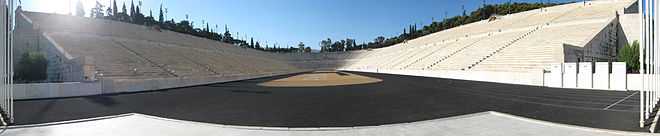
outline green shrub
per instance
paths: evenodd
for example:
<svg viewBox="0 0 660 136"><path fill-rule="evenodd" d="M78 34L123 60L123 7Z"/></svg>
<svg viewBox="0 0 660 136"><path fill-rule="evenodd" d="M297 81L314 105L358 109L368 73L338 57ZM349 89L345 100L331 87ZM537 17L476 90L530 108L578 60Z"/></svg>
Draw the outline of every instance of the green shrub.
<svg viewBox="0 0 660 136"><path fill-rule="evenodd" d="M618 60L621 61L626 62L627 71L630 73L638 73L640 69L640 61L639 59L640 55L639 42L635 41L631 44L633 45L627 44L619 51Z"/></svg>
<svg viewBox="0 0 660 136"><path fill-rule="evenodd" d="M47 66L48 62L46 58L42 53L34 52L27 52L23 54L22 53L22 57L16 67L16 71L14 79L18 81L19 82L31 82L42 81L47 79Z"/></svg>

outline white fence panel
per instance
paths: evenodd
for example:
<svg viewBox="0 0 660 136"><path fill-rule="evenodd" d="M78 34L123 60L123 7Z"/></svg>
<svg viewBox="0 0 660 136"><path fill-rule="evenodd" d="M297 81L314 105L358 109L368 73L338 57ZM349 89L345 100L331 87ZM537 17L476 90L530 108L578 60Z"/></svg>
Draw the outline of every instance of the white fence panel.
<svg viewBox="0 0 660 136"><path fill-rule="evenodd" d="M579 70L577 82L578 82L578 88L589 89L593 88L593 77L592 64L588 62L581 62L583 63L579 63Z"/></svg>
<svg viewBox="0 0 660 136"><path fill-rule="evenodd" d="M613 62L612 65L612 73L610 77L610 89L617 90L626 90L627 77L626 74L627 74L626 69L626 64L623 62Z"/></svg>
<svg viewBox="0 0 660 136"><path fill-rule="evenodd" d="M549 86L552 87L556 87L560 88L563 87L563 65L561 64L553 64L550 68L550 81L545 81L548 82L549 82Z"/></svg>
<svg viewBox="0 0 660 136"><path fill-rule="evenodd" d="M566 88L576 88L577 86L577 65L574 63L566 63L564 64L563 83L563 87Z"/></svg>
<svg viewBox="0 0 660 136"><path fill-rule="evenodd" d="M641 90L642 88L642 75L640 74L627 74L627 87L626 85L627 90Z"/></svg>
<svg viewBox="0 0 660 136"><path fill-rule="evenodd" d="M597 64L596 62L595 72L593 76L593 79L594 89L609 89L609 75L608 63L604 62L598 62Z"/></svg>

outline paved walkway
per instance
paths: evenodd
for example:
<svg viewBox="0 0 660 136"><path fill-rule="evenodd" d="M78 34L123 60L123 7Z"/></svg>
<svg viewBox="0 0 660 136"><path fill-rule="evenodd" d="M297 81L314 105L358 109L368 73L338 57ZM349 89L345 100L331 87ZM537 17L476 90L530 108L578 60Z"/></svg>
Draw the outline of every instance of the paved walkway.
<svg viewBox="0 0 660 136"><path fill-rule="evenodd" d="M288 127L338 127L369 126L412 122L436 119L488 111L495 111L530 118L566 124L607 129L644 132L645 130L638 127L639 95L635 92L562 89L480 82L407 76L350 72L356 74L384 80L382 82L356 85L317 87L267 87L256 85L263 82L282 78L288 76L282 76L202 86L141 93L56 99L32 100L15 102L15 121L19 124L31 124L99 117L130 113L139 113L174 119L220 124L247 126Z"/></svg>
<svg viewBox="0 0 660 136"><path fill-rule="evenodd" d="M5 135L28 135L51 136L113 136L117 135L128 136L142 136L146 135L157 136L206 135L225 136L253 136L257 135L280 136L307 136L312 135L335 136L397 136L401 135L420 136L491 136L495 135L518 136L584 136L588 135L611 136L653 135L649 133L626 132L579 127L546 122L495 112L482 112L446 118L409 123L363 127L317 128L287 128L253 127L224 125L203 123L169 119L139 114L129 114L85 120L16 127L11 128L5 131Z"/></svg>

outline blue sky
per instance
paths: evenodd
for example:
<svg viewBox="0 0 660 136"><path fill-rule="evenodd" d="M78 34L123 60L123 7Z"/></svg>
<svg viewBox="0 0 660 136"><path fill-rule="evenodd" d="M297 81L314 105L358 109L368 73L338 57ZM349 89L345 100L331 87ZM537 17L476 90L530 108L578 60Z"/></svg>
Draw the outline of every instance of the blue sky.
<svg viewBox="0 0 660 136"><path fill-rule="evenodd" d="M238 32L241 39L252 37L259 41L266 42L270 45L288 46L295 45L299 42L303 42L308 46L318 49L320 40L328 38L335 40L350 38L356 39L358 43L371 41L378 36L388 37L400 34L407 25L412 24L425 25L431 23L432 19L441 20L447 12L449 17L461 14L461 5L464 5L468 13L481 5L484 0L143 0L142 14L149 15L149 9L153 10L154 16L158 17L158 8L162 2L168 9L168 18L173 18L177 21L185 19L186 13L198 28L202 26L202 22L209 22L212 28L216 23L223 32L226 23L234 36ZM34 11L65 14L74 9L77 0L22 0L22 4L25 10ZM81 0L87 13L97 0L85 0ZM130 11L130 0L117 0L118 7L121 11L121 4L125 2ZM485 0L488 4L508 2L510 0ZM539 2L542 0L511 0L515 2ZM108 6L111 0L98 0L102 4ZM563 2L569 0L550 0L550 2ZM136 6L139 0L135 0Z"/></svg>

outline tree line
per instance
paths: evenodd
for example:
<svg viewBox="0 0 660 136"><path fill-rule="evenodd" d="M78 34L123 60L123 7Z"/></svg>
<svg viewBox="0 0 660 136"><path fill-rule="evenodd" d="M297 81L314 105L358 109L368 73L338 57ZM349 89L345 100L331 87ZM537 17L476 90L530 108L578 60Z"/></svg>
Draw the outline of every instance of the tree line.
<svg viewBox="0 0 660 136"><path fill-rule="evenodd" d="M208 22L203 22L201 27L195 27L195 22L189 20L189 15L183 20L177 22L173 19L165 19L166 9L164 12L162 3L156 17L152 15L154 14L150 9L148 15L144 15L141 9L142 3L140 0L136 6L132 0L130 4L130 12L125 3L119 9L115 0L113 0L111 6L106 6L97 1L95 5L90 12L91 18L112 20L142 25L158 27L158 28L196 36L226 43L245 48L250 48L263 51L276 52L311 52L311 48L306 46L301 42L297 46L281 47L276 45L270 46L253 40L255 38L245 39L234 38L226 25L224 32L217 32L218 25L215 25L216 30L211 28ZM433 33L490 18L494 15L501 15L517 13L545 7L554 6L563 3L506 3L502 4L496 4L484 5L469 14L464 10L462 14L439 21L433 20L431 24L423 26L419 30L416 24L410 25L405 28L402 33L397 36L387 38L383 36L379 36L369 42L357 44L355 39L349 38L334 41L329 38L325 39L320 42L321 52L333 52L380 48L394 45ZM76 15L81 16L85 15L81 2L78 0Z"/></svg>
<svg viewBox="0 0 660 136"><path fill-rule="evenodd" d="M400 35L387 38L380 36L377 37L372 41L366 43L356 44L354 39L348 38L345 40L341 40L333 42L330 38L321 41L320 44L322 52L333 52L381 48L394 45L433 33L457 27L463 25L476 22L482 20L489 19L495 15L501 15L517 13L525 11L558 5L564 3L505 3L503 4L486 4L469 14L468 15L464 9L462 15L447 18L441 21L437 21L433 20L431 24L423 26L421 29L417 29L417 24L407 26Z"/></svg>
<svg viewBox="0 0 660 136"><path fill-rule="evenodd" d="M276 45L272 46L255 41L253 37L248 40L244 39L234 38L229 30L227 25L225 25L225 32L216 32L218 31L211 28L209 22L202 22L200 27L195 27L195 22L189 20L189 15L186 15L185 20L177 22L173 19L166 19L165 16L167 13L167 8L164 9L161 3L157 18L154 16L152 11L150 9L148 15L144 15L141 9L142 5L142 1L138 1L137 6L132 0L130 4L130 12L127 8L126 3L122 4L121 9L119 9L115 0L113 0L111 6L106 6L97 1L89 13L90 18L111 20L141 25L157 27L159 29L163 29L209 39L226 43L245 48L250 48L263 51L274 52L311 52L310 48L301 43L297 45L299 47L280 47ZM79 0L76 5L76 16L84 17L86 15L81 1ZM219 25L215 25L216 30Z"/></svg>

